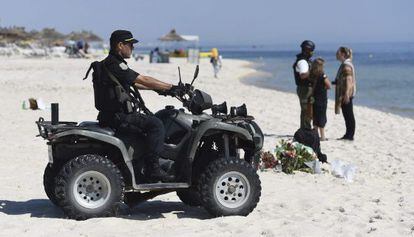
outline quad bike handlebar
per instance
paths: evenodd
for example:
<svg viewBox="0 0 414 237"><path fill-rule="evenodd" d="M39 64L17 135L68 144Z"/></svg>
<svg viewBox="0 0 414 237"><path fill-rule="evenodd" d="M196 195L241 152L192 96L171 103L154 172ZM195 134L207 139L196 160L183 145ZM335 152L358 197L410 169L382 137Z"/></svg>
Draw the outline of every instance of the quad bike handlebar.
<svg viewBox="0 0 414 237"><path fill-rule="evenodd" d="M183 103L183 106L191 111L190 106L193 99L195 95L195 90L193 86L193 84L198 75L199 70L199 66L197 64L194 74L194 76L191 83L183 83L181 79L181 76L180 67L178 67L179 77L179 81L177 85L173 85L172 88L166 91L162 92L161 91L157 91L158 94L166 96L171 96L177 98L179 101Z"/></svg>

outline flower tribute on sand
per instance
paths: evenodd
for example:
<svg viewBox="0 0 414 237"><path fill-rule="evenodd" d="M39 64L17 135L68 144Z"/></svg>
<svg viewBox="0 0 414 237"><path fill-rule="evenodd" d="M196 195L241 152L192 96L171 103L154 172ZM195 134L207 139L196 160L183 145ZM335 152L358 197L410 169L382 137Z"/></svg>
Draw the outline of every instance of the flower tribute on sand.
<svg viewBox="0 0 414 237"><path fill-rule="evenodd" d="M260 170L269 169L273 169L277 166L276 165L280 164L280 163L271 152L267 151L268 152L262 152L261 157L261 161L259 166Z"/></svg>
<svg viewBox="0 0 414 237"><path fill-rule="evenodd" d="M317 156L313 149L300 143L290 140L286 140L282 139L276 146L275 151L275 157L271 152L266 152L262 153L261 158L261 162L260 166L261 170L265 169L274 168L279 164L281 164L283 173L292 174L294 170L297 170L310 173L313 173L313 170L304 163L306 162L317 161Z"/></svg>
<svg viewBox="0 0 414 237"><path fill-rule="evenodd" d="M281 162L282 167L282 171L288 174L292 174L294 170L297 170L305 172L312 173L312 169L307 166L304 162L309 162L317 159L317 156L313 149L309 147L297 142L293 142L292 140L283 140L283 138L277 146L276 144L275 154L276 158Z"/></svg>

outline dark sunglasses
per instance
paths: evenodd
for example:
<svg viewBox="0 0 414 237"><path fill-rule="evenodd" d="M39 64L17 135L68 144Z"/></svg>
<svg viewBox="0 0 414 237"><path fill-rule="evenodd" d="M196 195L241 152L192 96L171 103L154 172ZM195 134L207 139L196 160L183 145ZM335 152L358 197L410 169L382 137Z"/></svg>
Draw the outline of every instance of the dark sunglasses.
<svg viewBox="0 0 414 237"><path fill-rule="evenodd" d="M124 42L123 43L124 45L128 45L132 48L134 48L134 45L132 43Z"/></svg>

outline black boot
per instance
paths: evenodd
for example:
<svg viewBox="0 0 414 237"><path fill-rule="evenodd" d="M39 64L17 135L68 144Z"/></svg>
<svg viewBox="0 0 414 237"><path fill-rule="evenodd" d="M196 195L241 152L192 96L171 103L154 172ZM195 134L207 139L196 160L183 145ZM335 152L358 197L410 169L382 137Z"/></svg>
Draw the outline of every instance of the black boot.
<svg viewBox="0 0 414 237"><path fill-rule="evenodd" d="M147 173L147 177L149 177L152 182L156 182L160 181L165 182L170 182L174 181L175 177L173 175L169 174L162 169L161 169L158 158L152 158L148 163L147 170L146 175Z"/></svg>

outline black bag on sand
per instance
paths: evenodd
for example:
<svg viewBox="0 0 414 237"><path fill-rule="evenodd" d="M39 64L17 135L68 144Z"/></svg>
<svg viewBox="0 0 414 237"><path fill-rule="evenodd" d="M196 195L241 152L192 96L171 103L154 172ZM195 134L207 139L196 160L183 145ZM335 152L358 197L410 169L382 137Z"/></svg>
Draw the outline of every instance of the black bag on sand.
<svg viewBox="0 0 414 237"><path fill-rule="evenodd" d="M311 147L315 152L316 153L319 160L320 161L324 163L327 162L327 156L321 152L320 147L320 141L318 133L316 130L308 129L304 128L300 128L295 132L294 136L294 140L307 146Z"/></svg>

